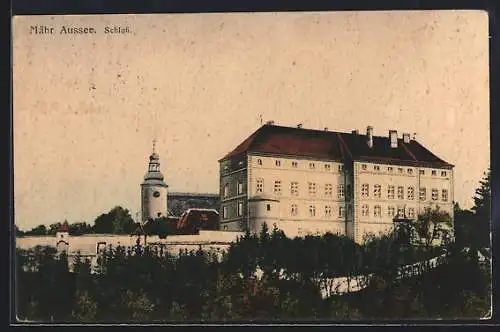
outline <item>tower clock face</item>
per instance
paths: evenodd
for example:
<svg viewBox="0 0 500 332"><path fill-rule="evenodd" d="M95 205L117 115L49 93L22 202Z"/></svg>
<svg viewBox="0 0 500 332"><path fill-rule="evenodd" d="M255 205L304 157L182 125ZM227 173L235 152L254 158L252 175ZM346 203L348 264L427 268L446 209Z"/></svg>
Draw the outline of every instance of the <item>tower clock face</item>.
<svg viewBox="0 0 500 332"><path fill-rule="evenodd" d="M158 197L160 196L160 192L158 191L154 191L153 196L157 198Z"/></svg>

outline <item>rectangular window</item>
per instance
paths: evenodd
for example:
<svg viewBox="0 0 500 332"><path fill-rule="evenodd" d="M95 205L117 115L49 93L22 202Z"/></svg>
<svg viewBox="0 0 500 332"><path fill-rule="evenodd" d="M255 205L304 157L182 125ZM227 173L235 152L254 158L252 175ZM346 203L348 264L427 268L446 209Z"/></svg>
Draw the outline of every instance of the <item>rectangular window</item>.
<svg viewBox="0 0 500 332"><path fill-rule="evenodd" d="M267 204L266 209L267 211L271 211L271 205L269 204Z"/></svg>
<svg viewBox="0 0 500 332"><path fill-rule="evenodd" d="M339 212L338 214L339 218L344 218L345 216L345 208L343 207L339 207Z"/></svg>
<svg viewBox="0 0 500 332"><path fill-rule="evenodd" d="M243 202L239 202L238 205L238 216L242 216L243 214Z"/></svg>
<svg viewBox="0 0 500 332"><path fill-rule="evenodd" d="M420 188L419 193L419 197L420 201L425 201L426 199L426 188Z"/></svg>
<svg viewBox="0 0 500 332"><path fill-rule="evenodd" d="M291 189L291 195L294 196L298 196L298 190L299 192L298 186L298 182L294 182L296 181L292 182L291 181L291 186L290 191Z"/></svg>
<svg viewBox="0 0 500 332"><path fill-rule="evenodd" d="M402 186L398 186L397 191L397 196L399 200L403 200L404 198L404 187Z"/></svg>
<svg viewBox="0 0 500 332"><path fill-rule="evenodd" d="M256 193L263 193L263 188L264 180L260 178L256 180Z"/></svg>
<svg viewBox="0 0 500 332"><path fill-rule="evenodd" d="M381 217L381 206L379 205L375 205L374 208L374 217Z"/></svg>
<svg viewBox="0 0 500 332"><path fill-rule="evenodd" d="M448 200L448 190L446 189L442 189L442 201L447 202Z"/></svg>
<svg viewBox="0 0 500 332"><path fill-rule="evenodd" d="M414 208L409 208L408 211L408 217L410 218L414 218L415 214Z"/></svg>
<svg viewBox="0 0 500 332"><path fill-rule="evenodd" d="M375 171L380 171L380 166L376 165L373 166L375 167L373 167Z"/></svg>
<svg viewBox="0 0 500 332"><path fill-rule="evenodd" d="M316 212L316 210L314 205L310 205L309 208L309 213L310 217L314 217Z"/></svg>
<svg viewBox="0 0 500 332"><path fill-rule="evenodd" d="M274 193L277 195L281 195L281 182L280 180L276 180L274 183Z"/></svg>
<svg viewBox="0 0 500 332"><path fill-rule="evenodd" d="M281 161L280 160L276 160L275 163L276 166L279 167L281 166Z"/></svg>
<svg viewBox="0 0 500 332"><path fill-rule="evenodd" d="M229 184L226 184L224 185L223 194L225 198L229 196Z"/></svg>
<svg viewBox="0 0 500 332"><path fill-rule="evenodd" d="M425 175L425 170L419 170L419 174L421 175Z"/></svg>
<svg viewBox="0 0 500 332"><path fill-rule="evenodd" d="M367 184L362 184L361 191L361 196L364 197L369 197L369 185Z"/></svg>
<svg viewBox="0 0 500 332"><path fill-rule="evenodd" d="M315 163L311 163L313 162L309 163L309 168L311 169L315 169Z"/></svg>
<svg viewBox="0 0 500 332"><path fill-rule="evenodd" d="M377 184L375 185L374 186L374 197L379 198L381 197L381 185Z"/></svg>
<svg viewBox="0 0 500 332"><path fill-rule="evenodd" d="M325 171L330 171L331 167L331 165L330 164L326 164L324 165Z"/></svg>
<svg viewBox="0 0 500 332"><path fill-rule="evenodd" d="M392 206L388 206L388 211L387 213L389 217L394 217L395 215L395 208Z"/></svg>
<svg viewBox="0 0 500 332"><path fill-rule="evenodd" d="M292 166L293 168L297 168L298 166L298 162L294 161L292 161Z"/></svg>
<svg viewBox="0 0 500 332"><path fill-rule="evenodd" d="M441 171L441 176L445 177L446 175L447 177L447 172L445 171Z"/></svg>
<svg viewBox="0 0 500 332"><path fill-rule="evenodd" d="M432 170L431 173L432 176L435 176L437 174L436 170Z"/></svg>
<svg viewBox="0 0 500 332"><path fill-rule="evenodd" d="M351 186L352 185L348 184L346 186L346 191L345 193L346 197L350 198L351 196Z"/></svg>
<svg viewBox="0 0 500 332"><path fill-rule="evenodd" d="M387 195L388 199L394 199L395 197L395 189L393 185L389 185L391 186L388 186L388 190Z"/></svg>
<svg viewBox="0 0 500 332"><path fill-rule="evenodd" d="M393 167L388 167L387 170L388 168L388 172L393 172Z"/></svg>
<svg viewBox="0 0 500 332"><path fill-rule="evenodd" d="M338 165L338 172L342 172L343 170L343 166L342 165Z"/></svg>
<svg viewBox="0 0 500 332"><path fill-rule="evenodd" d="M433 201L437 201L438 199L438 189L433 188L431 192L431 197Z"/></svg>
<svg viewBox="0 0 500 332"><path fill-rule="evenodd" d="M412 168L408 168L407 171L408 174L412 175L413 173L413 169Z"/></svg>
<svg viewBox="0 0 500 332"><path fill-rule="evenodd" d="M298 212L298 208L297 204L292 204L291 207L291 215L293 216L297 216Z"/></svg>
<svg viewBox="0 0 500 332"><path fill-rule="evenodd" d="M340 198L340 199L345 197L344 186L343 184L337 186L337 190L338 198Z"/></svg>
<svg viewBox="0 0 500 332"><path fill-rule="evenodd" d="M398 206L398 210L397 214L398 212L397 216L400 218L404 218L404 207L402 206Z"/></svg>
<svg viewBox="0 0 500 332"><path fill-rule="evenodd" d="M325 196L330 197L333 195L333 185L331 184L325 184Z"/></svg>
<svg viewBox="0 0 500 332"><path fill-rule="evenodd" d="M367 165L366 164L362 164L361 166L362 170L366 170L367 169Z"/></svg>
<svg viewBox="0 0 500 332"><path fill-rule="evenodd" d="M260 159L258 159L257 162L258 165L261 166L262 166L262 160Z"/></svg>
<svg viewBox="0 0 500 332"><path fill-rule="evenodd" d="M347 218L350 218L352 214L352 206L348 205L350 206L347 206Z"/></svg>
<svg viewBox="0 0 500 332"><path fill-rule="evenodd" d="M414 187L408 187L407 190L407 199L409 200L413 200L414 198Z"/></svg>
<svg viewBox="0 0 500 332"><path fill-rule="evenodd" d="M226 219L228 218L228 210L227 206L224 206L223 209L223 218Z"/></svg>
<svg viewBox="0 0 500 332"><path fill-rule="evenodd" d="M325 206L325 217L331 217L332 211L332 210L331 206L327 206L329 205Z"/></svg>
<svg viewBox="0 0 500 332"><path fill-rule="evenodd" d="M309 195L316 195L316 183L310 182L308 183Z"/></svg>
<svg viewBox="0 0 500 332"><path fill-rule="evenodd" d="M362 216L369 216L369 206L367 204L363 204L365 205L362 205Z"/></svg>
<svg viewBox="0 0 500 332"><path fill-rule="evenodd" d="M238 194L243 194L243 184L242 182L238 182L237 186L238 190L237 189Z"/></svg>
<svg viewBox="0 0 500 332"><path fill-rule="evenodd" d="M398 173L402 174L403 172L403 168L398 168Z"/></svg>

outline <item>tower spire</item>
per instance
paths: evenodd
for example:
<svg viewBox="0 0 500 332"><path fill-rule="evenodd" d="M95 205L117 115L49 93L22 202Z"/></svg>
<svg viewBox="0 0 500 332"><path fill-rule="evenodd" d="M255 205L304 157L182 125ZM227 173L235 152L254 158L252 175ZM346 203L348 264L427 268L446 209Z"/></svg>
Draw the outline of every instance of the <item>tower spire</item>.
<svg viewBox="0 0 500 332"><path fill-rule="evenodd" d="M154 154L156 152L155 149L156 143L156 139L155 137L152 141L152 153Z"/></svg>

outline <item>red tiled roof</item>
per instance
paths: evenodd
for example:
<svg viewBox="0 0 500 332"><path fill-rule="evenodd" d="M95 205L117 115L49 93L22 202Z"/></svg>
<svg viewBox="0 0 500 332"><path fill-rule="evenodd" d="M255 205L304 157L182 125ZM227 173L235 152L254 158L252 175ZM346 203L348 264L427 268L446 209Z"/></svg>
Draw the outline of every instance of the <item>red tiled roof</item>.
<svg viewBox="0 0 500 332"><path fill-rule="evenodd" d="M189 209L182 214L178 221L177 226L178 229L181 229L194 232L201 229L208 230L215 230L218 228L219 216L218 211L211 209L202 209L192 208L194 209Z"/></svg>
<svg viewBox="0 0 500 332"><path fill-rule="evenodd" d="M219 161L225 160L237 155L249 152L268 154L296 156L309 158L333 160L342 160L346 158L356 160L361 160L396 163L401 162L407 164L423 164L444 167L450 167L454 166L438 157L415 140L405 144L402 139L398 139L398 148L391 148L389 137L373 136L373 145L371 149L367 144L365 134L345 133L269 125L264 125L252 134L232 151Z"/></svg>

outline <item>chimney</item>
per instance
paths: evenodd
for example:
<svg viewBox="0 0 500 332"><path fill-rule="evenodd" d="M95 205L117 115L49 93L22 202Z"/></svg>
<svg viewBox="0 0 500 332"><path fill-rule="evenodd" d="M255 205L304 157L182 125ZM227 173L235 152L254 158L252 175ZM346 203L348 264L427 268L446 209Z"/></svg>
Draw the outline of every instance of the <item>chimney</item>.
<svg viewBox="0 0 500 332"><path fill-rule="evenodd" d="M356 130L352 130L351 133L354 134L358 135L359 134L359 130L355 129Z"/></svg>
<svg viewBox="0 0 500 332"><path fill-rule="evenodd" d="M408 133L403 133L403 142L407 144L410 143L410 134Z"/></svg>
<svg viewBox="0 0 500 332"><path fill-rule="evenodd" d="M371 126L367 126L366 133L367 139L367 143L370 148L374 147L373 146L373 127Z"/></svg>
<svg viewBox="0 0 500 332"><path fill-rule="evenodd" d="M302 123L301 123L297 125L297 128L302 128Z"/></svg>
<svg viewBox="0 0 500 332"><path fill-rule="evenodd" d="M398 147L397 132L396 130L389 130L390 146L392 148L396 148Z"/></svg>

